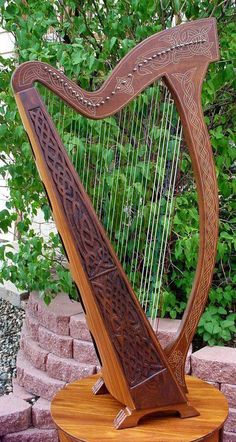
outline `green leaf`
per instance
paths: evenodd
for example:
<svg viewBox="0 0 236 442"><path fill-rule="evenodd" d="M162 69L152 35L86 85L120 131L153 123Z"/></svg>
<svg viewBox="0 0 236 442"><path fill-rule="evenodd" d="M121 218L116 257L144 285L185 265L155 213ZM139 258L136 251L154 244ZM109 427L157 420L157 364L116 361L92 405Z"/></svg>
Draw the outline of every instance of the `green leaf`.
<svg viewBox="0 0 236 442"><path fill-rule="evenodd" d="M114 35L110 40L110 49L111 51L114 46L117 40L117 39Z"/></svg>
<svg viewBox="0 0 236 442"><path fill-rule="evenodd" d="M213 334L214 326L214 324L210 322L206 323L204 325L205 330L210 334Z"/></svg>
<svg viewBox="0 0 236 442"><path fill-rule="evenodd" d="M227 314L227 312L225 308L221 307L218 308L218 313L223 315Z"/></svg>

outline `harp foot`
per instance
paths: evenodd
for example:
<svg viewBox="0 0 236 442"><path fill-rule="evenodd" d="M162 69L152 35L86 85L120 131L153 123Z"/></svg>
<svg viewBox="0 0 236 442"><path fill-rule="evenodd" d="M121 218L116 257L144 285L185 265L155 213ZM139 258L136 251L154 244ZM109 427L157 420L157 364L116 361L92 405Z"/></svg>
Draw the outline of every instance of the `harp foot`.
<svg viewBox="0 0 236 442"><path fill-rule="evenodd" d="M114 425L115 429L122 429L129 428L137 426L140 420L141 419L146 416L155 416L160 413L163 415L177 413L179 414L180 418L188 418L196 416L200 414L193 406L186 404L178 404L167 406L138 410L133 410L128 407L121 409L114 420Z"/></svg>
<svg viewBox="0 0 236 442"><path fill-rule="evenodd" d="M103 379L101 378L99 378L92 388L94 395L100 395L107 394L109 393Z"/></svg>

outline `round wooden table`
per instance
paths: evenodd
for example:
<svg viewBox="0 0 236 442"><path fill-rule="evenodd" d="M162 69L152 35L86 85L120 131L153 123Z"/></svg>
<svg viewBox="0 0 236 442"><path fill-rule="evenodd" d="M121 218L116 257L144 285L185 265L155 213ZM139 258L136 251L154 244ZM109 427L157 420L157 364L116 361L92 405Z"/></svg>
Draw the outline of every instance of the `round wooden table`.
<svg viewBox="0 0 236 442"><path fill-rule="evenodd" d="M165 442L173 441L178 442L202 441L215 442L220 440L220 434L228 413L228 404L223 394L213 386L195 377L187 376L188 396L189 402L200 412L199 416L183 419L175 415L148 417L141 421L137 427L119 430L114 430L113 421L116 415L122 407L110 394L95 396L92 392L92 387L99 376L95 375L70 384L57 393L52 402L51 409L52 416L59 431L60 442Z"/></svg>

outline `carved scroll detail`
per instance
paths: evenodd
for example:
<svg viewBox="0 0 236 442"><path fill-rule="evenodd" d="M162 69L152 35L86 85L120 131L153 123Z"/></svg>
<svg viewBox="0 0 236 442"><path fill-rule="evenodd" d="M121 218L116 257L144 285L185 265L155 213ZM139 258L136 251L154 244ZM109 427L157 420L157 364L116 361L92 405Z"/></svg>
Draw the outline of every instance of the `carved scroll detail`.
<svg viewBox="0 0 236 442"><path fill-rule="evenodd" d="M69 223L73 231L83 267L89 278L99 308L104 321L109 330L116 351L119 355L129 386L133 387L163 370L164 366L150 336L149 332L138 311L126 285L94 220L88 209L79 185L75 180L71 172L63 146L57 141L51 128L45 112L38 107L29 111L30 117L44 156L45 160L57 189Z"/></svg>

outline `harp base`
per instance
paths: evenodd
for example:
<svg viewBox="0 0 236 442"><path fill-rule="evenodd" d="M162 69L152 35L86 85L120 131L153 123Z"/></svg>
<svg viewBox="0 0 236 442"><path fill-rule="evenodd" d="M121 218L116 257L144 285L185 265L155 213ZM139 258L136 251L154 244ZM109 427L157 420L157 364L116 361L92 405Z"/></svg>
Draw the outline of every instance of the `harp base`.
<svg viewBox="0 0 236 442"><path fill-rule="evenodd" d="M139 422L143 417L152 415L153 416L163 413L169 414L178 413L181 418L187 418L197 416L200 414L194 407L187 403L179 404L151 408L139 410L133 410L128 407L122 408L117 415L114 420L114 425L115 429L120 429L129 428L137 426ZM100 395L109 394L109 392L102 377L100 377L93 386L91 391L96 395Z"/></svg>
<svg viewBox="0 0 236 442"><path fill-rule="evenodd" d="M96 395L110 394L109 393L109 391L108 391L106 386L104 380L100 377L93 386L92 388L92 392Z"/></svg>
<svg viewBox="0 0 236 442"><path fill-rule="evenodd" d="M99 378L98 374L68 385L57 393L52 402L51 411L54 421L59 431L60 442L134 442L174 442L178 441L185 442L201 441L212 442L219 442L220 434L228 413L228 404L223 394L214 387L199 379L190 376L186 376L187 386L189 391L188 398L190 404L199 411L200 415L186 419L181 419L175 415L170 416L163 413L157 417L150 416L142 420L138 426L119 431L114 428L113 421L122 405L109 394L94 395L91 388Z"/></svg>
<svg viewBox="0 0 236 442"><path fill-rule="evenodd" d="M134 427L138 425L139 421L143 418L147 416L158 417L158 415L176 414L177 412L180 418L188 418L196 416L199 416L200 413L191 405L184 403L186 404L178 404L160 407L138 410L132 410L128 407L121 409L114 420L114 425L115 429L122 429Z"/></svg>

